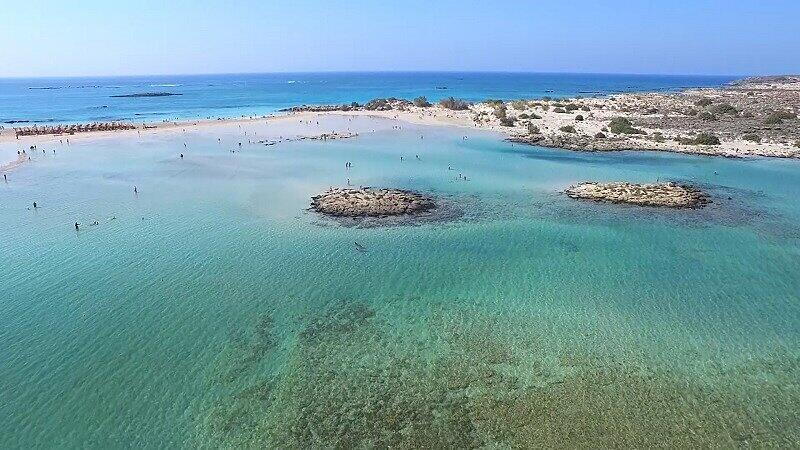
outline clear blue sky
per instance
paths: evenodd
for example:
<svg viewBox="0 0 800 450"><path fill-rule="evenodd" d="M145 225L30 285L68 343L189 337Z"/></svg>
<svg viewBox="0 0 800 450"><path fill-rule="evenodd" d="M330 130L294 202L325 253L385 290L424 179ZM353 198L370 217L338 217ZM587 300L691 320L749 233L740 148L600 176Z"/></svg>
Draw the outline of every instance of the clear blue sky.
<svg viewBox="0 0 800 450"><path fill-rule="evenodd" d="M316 71L444 70L449 71L518 71L701 74L771 74L800 72L800 0L548 0L538 1L404 0L287 0L281 1L127 0L19 0L0 6L0 76L46 76Z"/></svg>

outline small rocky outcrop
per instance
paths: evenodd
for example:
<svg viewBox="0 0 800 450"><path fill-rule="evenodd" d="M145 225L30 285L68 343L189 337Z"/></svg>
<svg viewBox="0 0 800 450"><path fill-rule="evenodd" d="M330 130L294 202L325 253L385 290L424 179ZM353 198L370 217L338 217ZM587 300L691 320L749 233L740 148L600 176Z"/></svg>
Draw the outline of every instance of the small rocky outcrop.
<svg viewBox="0 0 800 450"><path fill-rule="evenodd" d="M568 188L565 192L570 198L590 200L600 202L623 203L641 206L680 208L701 208L710 202L707 195L701 191L692 187L675 183L665 183L639 184L622 182L599 183L595 182L582 182Z"/></svg>
<svg viewBox="0 0 800 450"><path fill-rule="evenodd" d="M435 205L432 199L412 191L396 189L382 189L366 187L367 188L332 188L319 195L312 197L311 204L311 209L323 214L336 217L378 217L412 215L435 209Z"/></svg>

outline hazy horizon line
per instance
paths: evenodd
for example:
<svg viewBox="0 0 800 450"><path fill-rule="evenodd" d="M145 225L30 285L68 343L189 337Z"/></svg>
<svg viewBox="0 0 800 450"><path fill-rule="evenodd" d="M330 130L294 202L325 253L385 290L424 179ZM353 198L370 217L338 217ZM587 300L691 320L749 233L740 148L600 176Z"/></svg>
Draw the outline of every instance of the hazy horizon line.
<svg viewBox="0 0 800 450"><path fill-rule="evenodd" d="M254 72L223 72L193 73L162 73L111 75L46 75L24 76L0 76L1 80L22 79L38 79L105 78L161 77L174 76L178 77L243 75L324 74L409 74L417 73L424 74L524 74L567 75L610 75L684 77L721 77L740 78L754 76L771 76L794 75L792 74L724 74L702 73L656 73L632 72L550 71L506 70L376 70L319 70L317 71L276 71Z"/></svg>

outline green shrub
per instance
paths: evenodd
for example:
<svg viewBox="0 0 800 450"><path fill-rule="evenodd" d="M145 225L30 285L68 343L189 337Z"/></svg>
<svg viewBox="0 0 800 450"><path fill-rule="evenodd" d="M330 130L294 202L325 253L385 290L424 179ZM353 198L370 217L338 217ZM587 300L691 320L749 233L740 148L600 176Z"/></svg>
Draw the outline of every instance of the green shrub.
<svg viewBox="0 0 800 450"><path fill-rule="evenodd" d="M565 105L565 110L569 112L571 112L579 109L579 106L574 104L569 104Z"/></svg>
<svg viewBox="0 0 800 450"><path fill-rule="evenodd" d="M529 116L530 119L541 119L541 116L538 115L534 113L531 113Z"/></svg>
<svg viewBox="0 0 800 450"><path fill-rule="evenodd" d="M566 125L566 126L559 127L561 131L567 133L576 133L576 131L574 127L570 125Z"/></svg>
<svg viewBox="0 0 800 450"><path fill-rule="evenodd" d="M710 99L706 98L701 98L695 102L695 105L700 107L704 107L708 106L712 104L712 102Z"/></svg>
<svg viewBox="0 0 800 450"><path fill-rule="evenodd" d="M622 117L618 117L609 122L608 128L612 133L617 134L647 134L643 131L633 127L631 122L626 118Z"/></svg>
<svg viewBox="0 0 800 450"><path fill-rule="evenodd" d="M773 125L782 124L783 122L782 118L777 114L774 113L767 116L763 123L766 125Z"/></svg>
<svg viewBox="0 0 800 450"><path fill-rule="evenodd" d="M590 111L590 108L588 106L584 105L582 107L581 105L581 110L586 111L586 112Z"/></svg>
<svg viewBox="0 0 800 450"><path fill-rule="evenodd" d="M579 114L580 115L576 115L575 118L576 121L584 121L584 117L583 116Z"/></svg>
<svg viewBox="0 0 800 450"><path fill-rule="evenodd" d="M695 145L720 145L720 141L719 138L712 134L708 133L699 133L694 140Z"/></svg>
<svg viewBox="0 0 800 450"><path fill-rule="evenodd" d="M492 106L495 106L504 104L504 102L503 100L495 99L486 99L484 102Z"/></svg>
<svg viewBox="0 0 800 450"><path fill-rule="evenodd" d="M690 108L687 112L686 110L686 115L691 116L695 116L699 113L698 112L696 109Z"/></svg>
<svg viewBox="0 0 800 450"><path fill-rule="evenodd" d="M785 111L776 111L771 113L771 115L779 118L783 120L792 120L797 118L797 115L791 112Z"/></svg>
<svg viewBox="0 0 800 450"><path fill-rule="evenodd" d="M722 103L713 106L709 110L713 113L719 115L723 115L727 114L734 115L738 114L739 111L731 105L727 103Z"/></svg>
<svg viewBox="0 0 800 450"><path fill-rule="evenodd" d="M511 102L512 107L516 110L524 110L526 106L526 102L523 100L516 100Z"/></svg>
<svg viewBox="0 0 800 450"><path fill-rule="evenodd" d="M520 119L528 119L530 116L526 113L522 113L518 115L519 120Z"/></svg>
<svg viewBox="0 0 800 450"><path fill-rule="evenodd" d="M499 104L495 104L494 109L494 113L495 117L501 120L501 121L507 117L507 108L505 104L501 103Z"/></svg>
<svg viewBox="0 0 800 450"><path fill-rule="evenodd" d="M556 113L567 113L567 112L564 108L560 107L556 107L553 111Z"/></svg>
<svg viewBox="0 0 800 450"><path fill-rule="evenodd" d="M654 141L660 143L666 142L665 141L665 139L662 133L660 132L654 132L652 135L653 142Z"/></svg>
<svg viewBox="0 0 800 450"><path fill-rule="evenodd" d="M527 125L527 129L529 134L538 134L541 132L540 131L539 127L531 123L528 123Z"/></svg>
<svg viewBox="0 0 800 450"><path fill-rule="evenodd" d="M597 132L594 137L597 138L601 139L606 138L606 135L604 133L600 132Z"/></svg>
<svg viewBox="0 0 800 450"><path fill-rule="evenodd" d="M463 100L452 98L454 97L449 97L439 101L439 105L447 109L454 110L465 110L469 108L469 104Z"/></svg>
<svg viewBox="0 0 800 450"><path fill-rule="evenodd" d="M382 98L377 98L371 100L364 105L365 109L370 110L391 110L392 108L389 103L388 99Z"/></svg>
<svg viewBox="0 0 800 450"><path fill-rule="evenodd" d="M431 103L429 102L425 96L419 96L413 100L413 104L418 107L430 107Z"/></svg>
<svg viewBox="0 0 800 450"><path fill-rule="evenodd" d="M747 141L759 143L761 141L761 137L758 134L752 133L748 134L746 134L742 136L742 140L743 139Z"/></svg>
<svg viewBox="0 0 800 450"><path fill-rule="evenodd" d="M709 112L705 111L699 113L697 117L702 120L705 121L716 121L717 117L713 114Z"/></svg>
<svg viewBox="0 0 800 450"><path fill-rule="evenodd" d="M658 109L656 108L649 108L645 113L649 115L657 114L658 113Z"/></svg>
<svg viewBox="0 0 800 450"><path fill-rule="evenodd" d="M502 126L506 126L509 127L514 126L516 120L515 117L511 116L512 117L507 116L499 119Z"/></svg>

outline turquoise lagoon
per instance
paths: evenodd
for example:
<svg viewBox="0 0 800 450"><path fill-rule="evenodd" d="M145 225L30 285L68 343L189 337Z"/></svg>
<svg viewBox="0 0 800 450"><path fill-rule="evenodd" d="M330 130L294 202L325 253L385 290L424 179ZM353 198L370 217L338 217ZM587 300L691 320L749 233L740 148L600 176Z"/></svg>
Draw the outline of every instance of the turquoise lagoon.
<svg viewBox="0 0 800 450"><path fill-rule="evenodd" d="M580 153L512 145L491 134L455 129L419 127L382 120L323 117L320 125L251 123L137 137L75 138L71 144L46 144L0 188L1 240L0 448L235 447L360 447L798 446L800 437L800 172L797 160L735 160L644 152ZM310 196L349 179L355 185L401 187L427 192L460 214L447 220L419 223L363 224L332 221L307 210ZM578 202L559 193L569 184L584 180L660 181L688 181L709 190L715 203L703 210L673 211ZM264 146L246 141L337 129L361 130L358 138L328 142L306 141Z"/></svg>

